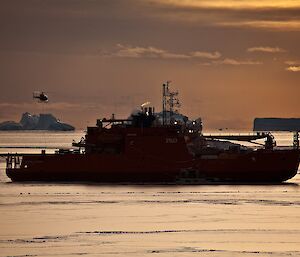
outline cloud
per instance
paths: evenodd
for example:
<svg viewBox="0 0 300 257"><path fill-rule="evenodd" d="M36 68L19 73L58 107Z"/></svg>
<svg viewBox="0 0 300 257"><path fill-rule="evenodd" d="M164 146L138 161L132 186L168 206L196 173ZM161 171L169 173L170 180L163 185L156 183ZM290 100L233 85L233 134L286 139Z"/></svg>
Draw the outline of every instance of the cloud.
<svg viewBox="0 0 300 257"><path fill-rule="evenodd" d="M296 72L300 72L300 66L290 66L286 68L287 71Z"/></svg>
<svg viewBox="0 0 300 257"><path fill-rule="evenodd" d="M281 53L286 52L286 50L278 47L261 46L257 46L259 47L252 47L247 49L247 52L257 52L274 53Z"/></svg>
<svg viewBox="0 0 300 257"><path fill-rule="evenodd" d="M175 59L186 59L190 57L190 56L183 54L178 54L169 52L165 50L150 46L146 47L134 46L128 46L120 44L117 45L118 50L114 53L113 52L112 56L127 58L154 58Z"/></svg>
<svg viewBox="0 0 300 257"><path fill-rule="evenodd" d="M195 51L187 53L174 53L166 50L151 46L146 47L134 46L128 46L121 44L117 44L117 51L107 55L111 57L130 58L140 58L173 59L198 60L200 65L206 66L217 65L231 65L235 66L244 65L258 65L262 64L262 62L250 60L241 60L231 58L227 58L221 59L222 55L219 51L210 52L202 51Z"/></svg>
<svg viewBox="0 0 300 257"><path fill-rule="evenodd" d="M219 51L211 52L206 52L196 51L191 53L191 57L201 58L214 59L219 59L221 57L221 53L217 52Z"/></svg>
<svg viewBox="0 0 300 257"><path fill-rule="evenodd" d="M223 60L219 60L212 62L215 64L221 65L219 64L232 65L236 66L241 65L261 65L262 63L263 62L248 60L239 60L230 58L226 58Z"/></svg>
<svg viewBox="0 0 300 257"><path fill-rule="evenodd" d="M278 30L291 31L300 31L300 2L291 0L284 1L278 0L253 0L249 1L223 0L200 0L152 0L156 5L158 12L160 9L159 16L163 19L169 19L178 22L191 23L197 26L230 27L246 29Z"/></svg>
<svg viewBox="0 0 300 257"><path fill-rule="evenodd" d="M217 8L240 9L253 9L280 8L294 8L300 6L300 2L293 0L255 0L247 1L225 0L213 0L215 1L207 0L200 0L202 1L196 0L151 0L157 2L163 2L167 4L171 4L179 6L186 6L198 8L202 8L206 7L213 8Z"/></svg>
<svg viewBox="0 0 300 257"><path fill-rule="evenodd" d="M110 54L108 54L108 56L125 58L144 58L177 59L202 59L200 58L207 59L213 59L211 60L217 59L221 57L221 53L217 52L219 51L212 52L196 51L188 53L174 53L167 50L166 50L151 46L144 47L138 46L129 46L121 44L117 44L117 51L114 52Z"/></svg>
<svg viewBox="0 0 300 257"><path fill-rule="evenodd" d="M300 60L288 60L284 62L286 64L291 66L300 65Z"/></svg>
<svg viewBox="0 0 300 257"><path fill-rule="evenodd" d="M245 21L241 20L237 20L235 21L224 21L215 23L215 25L220 26L226 27L247 28L260 29L269 30L290 31L300 31L300 20L249 20Z"/></svg>

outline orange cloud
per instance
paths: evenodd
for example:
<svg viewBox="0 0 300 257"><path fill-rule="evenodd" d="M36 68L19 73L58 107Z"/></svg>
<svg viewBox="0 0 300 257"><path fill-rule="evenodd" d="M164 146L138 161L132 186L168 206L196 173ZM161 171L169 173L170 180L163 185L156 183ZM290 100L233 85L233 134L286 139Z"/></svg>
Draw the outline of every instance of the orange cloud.
<svg viewBox="0 0 300 257"><path fill-rule="evenodd" d="M196 51L188 53L174 53L167 50L166 50L151 46L146 47L136 46L128 46L120 44L118 44L117 47L118 48L116 52L112 53L110 56L126 58L150 58L173 59L193 59L191 58L199 59L203 58L204 59L218 59L222 56L220 52L216 51L214 52Z"/></svg>
<svg viewBox="0 0 300 257"><path fill-rule="evenodd" d="M196 52L192 52L190 56L193 57L200 58L215 59L219 59L221 57L221 53L217 52L219 51L214 52L210 53L212 52L208 52L194 51Z"/></svg>
<svg viewBox="0 0 300 257"><path fill-rule="evenodd" d="M286 52L286 50L278 47L259 46L257 47L252 47L247 49L247 52L257 52L274 53L281 53Z"/></svg>
<svg viewBox="0 0 300 257"><path fill-rule="evenodd" d="M300 72L300 66L291 66L285 69L288 71L295 72Z"/></svg>
<svg viewBox="0 0 300 257"><path fill-rule="evenodd" d="M117 45L118 50L114 53L113 52L112 56L130 58L156 58L177 59L184 59L189 58L189 56L184 54L178 54L169 52L165 50L150 46L146 47L134 46L127 46L120 44Z"/></svg>
<svg viewBox="0 0 300 257"><path fill-rule="evenodd" d="M225 0L200 0L202 1L196 0L153 0L153 1L180 6L202 8L206 7L213 8L217 8L240 9L255 9L278 8L291 8L300 7L300 2L293 0L255 0L247 1Z"/></svg>
<svg viewBox="0 0 300 257"><path fill-rule="evenodd" d="M226 58L223 60L214 61L215 64L220 64L233 65L237 66L238 65L259 65L263 63L261 62L249 60L238 60L230 58Z"/></svg>
<svg viewBox="0 0 300 257"><path fill-rule="evenodd" d="M172 59L199 60L199 64L204 66L219 65L231 65L235 66L242 65L258 65L262 64L262 62L250 60L246 60L229 58L219 59L223 56L220 52L216 51L212 52L200 51L195 51L187 53L174 53L167 50L151 46L146 47L136 46L129 46L118 44L117 46L118 50L107 56L113 57L128 58L142 58L165 59ZM275 50L279 51L280 48L276 49L268 49L265 51L270 51ZM259 49L261 51L266 49ZM204 60L206 62L200 62Z"/></svg>
<svg viewBox="0 0 300 257"><path fill-rule="evenodd" d="M289 60L285 61L285 64L292 66L300 65L300 60Z"/></svg>
<svg viewBox="0 0 300 257"><path fill-rule="evenodd" d="M245 21L239 20L241 21L230 21L218 22L214 24L216 25L225 27L229 27L250 28L263 29L270 30L291 31L300 31L300 20L291 20L279 21L273 20L269 21L261 20Z"/></svg>
<svg viewBox="0 0 300 257"><path fill-rule="evenodd" d="M252 29L295 31L300 31L300 2L292 0L280 1L282 0L255 0L247 1L225 0L157 0L152 0L156 5L156 7L162 6L161 13L155 16L164 19L170 19L174 21L188 23L196 24L200 26L233 27L247 29ZM165 11L169 9L169 13Z"/></svg>

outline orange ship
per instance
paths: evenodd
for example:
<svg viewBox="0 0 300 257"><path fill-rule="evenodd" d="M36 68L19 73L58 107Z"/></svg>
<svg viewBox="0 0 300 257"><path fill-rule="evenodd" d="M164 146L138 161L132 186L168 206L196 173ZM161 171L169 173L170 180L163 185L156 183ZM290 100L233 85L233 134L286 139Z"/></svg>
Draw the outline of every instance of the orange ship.
<svg viewBox="0 0 300 257"><path fill-rule="evenodd" d="M274 140L270 133L262 133L244 136L203 136L202 131L202 125L200 120L190 121L184 116L176 114L175 108L178 103L176 92L170 92L168 84L163 84L163 110L161 114L154 113L154 108L148 107L143 107L127 119L109 119L97 120L96 127L88 127L86 137L79 142L72 145L79 148L75 150L60 150L52 154L47 154L43 149L41 154L8 155L6 171L8 177L13 181L92 181L104 183L143 183L176 184L231 183L279 183L287 180L296 175L299 163L299 148L281 149L275 147ZM255 149L219 140L217 139L229 139L249 141L262 138L266 139L264 148Z"/></svg>

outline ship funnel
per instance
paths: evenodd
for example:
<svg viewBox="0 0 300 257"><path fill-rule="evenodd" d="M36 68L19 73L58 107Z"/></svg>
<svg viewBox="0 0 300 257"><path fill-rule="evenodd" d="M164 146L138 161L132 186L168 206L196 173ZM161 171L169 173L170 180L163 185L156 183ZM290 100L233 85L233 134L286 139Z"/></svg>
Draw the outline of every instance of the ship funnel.
<svg viewBox="0 0 300 257"><path fill-rule="evenodd" d="M154 107L144 107L143 109L142 107L142 112L148 116L150 115L151 117L154 113Z"/></svg>

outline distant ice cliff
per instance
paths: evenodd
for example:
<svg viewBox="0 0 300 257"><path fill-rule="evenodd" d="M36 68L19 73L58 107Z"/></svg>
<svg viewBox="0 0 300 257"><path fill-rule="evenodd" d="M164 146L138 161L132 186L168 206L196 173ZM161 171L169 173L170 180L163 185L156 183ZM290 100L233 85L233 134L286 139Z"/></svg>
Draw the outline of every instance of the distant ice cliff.
<svg viewBox="0 0 300 257"><path fill-rule="evenodd" d="M253 130L256 131L300 131L300 118L256 118L255 117Z"/></svg>
<svg viewBox="0 0 300 257"><path fill-rule="evenodd" d="M7 121L0 123L0 130L7 130L5 131L12 130L40 130L61 131L71 131L75 129L74 127L68 124L60 122L58 119L51 114L47 114L33 115L27 112L22 115L20 122L8 121Z"/></svg>

